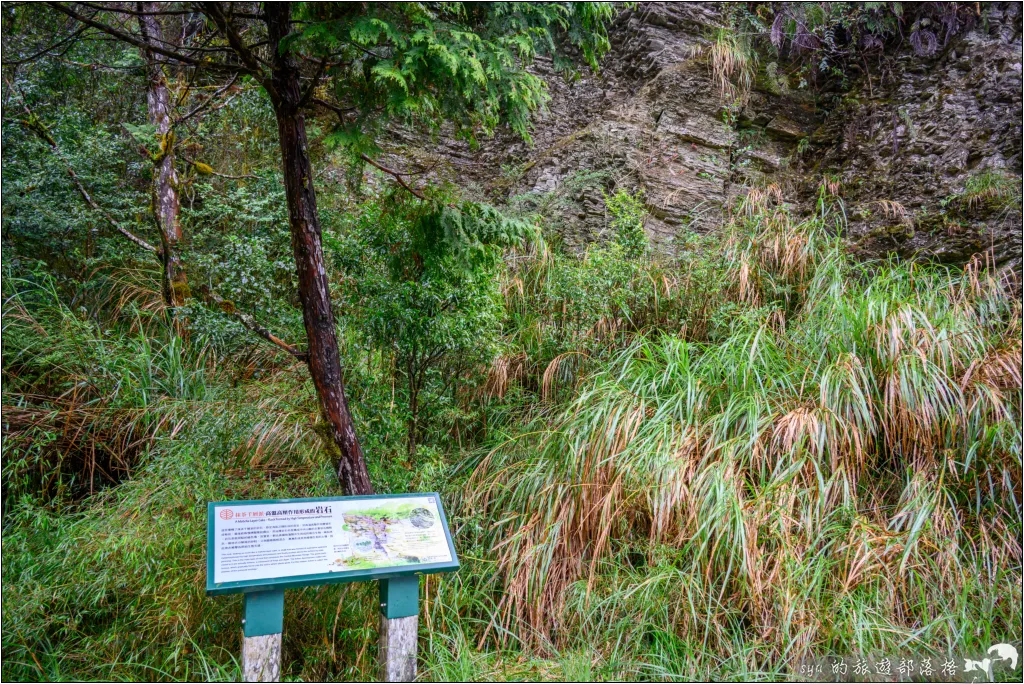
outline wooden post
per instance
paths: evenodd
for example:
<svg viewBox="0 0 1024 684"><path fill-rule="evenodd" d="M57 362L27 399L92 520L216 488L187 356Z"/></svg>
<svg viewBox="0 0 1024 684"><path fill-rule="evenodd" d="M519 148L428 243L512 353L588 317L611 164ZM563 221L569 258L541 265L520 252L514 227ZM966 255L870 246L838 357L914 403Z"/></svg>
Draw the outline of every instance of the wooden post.
<svg viewBox="0 0 1024 684"><path fill-rule="evenodd" d="M243 682L280 682L280 670L282 633L268 635L245 637L243 645Z"/></svg>
<svg viewBox="0 0 1024 684"><path fill-rule="evenodd" d="M419 575L415 575L379 580L381 617L379 648L379 656L382 680L386 682L411 682L415 680L417 672L417 644L418 620Z"/></svg>
<svg viewBox="0 0 1024 684"><path fill-rule="evenodd" d="M281 654L284 594L284 590L271 590L245 593L245 606L243 623L244 635L242 654L242 668L243 680L247 682L279 682L281 673Z"/></svg>

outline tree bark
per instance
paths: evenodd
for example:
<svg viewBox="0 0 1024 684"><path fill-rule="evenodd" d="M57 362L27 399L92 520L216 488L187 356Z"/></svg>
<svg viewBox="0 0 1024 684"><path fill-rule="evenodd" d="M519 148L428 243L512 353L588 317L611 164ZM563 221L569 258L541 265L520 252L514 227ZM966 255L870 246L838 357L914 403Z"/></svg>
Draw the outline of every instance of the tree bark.
<svg viewBox="0 0 1024 684"><path fill-rule="evenodd" d="M175 168L174 133L171 126L171 97L163 69L153 49L147 48L142 51L147 64L147 102L148 122L156 127L160 142L158 153L153 158L152 211L161 238L162 284L163 297L167 305L173 307L182 305L189 295L188 281L179 255L179 243L182 236L179 218L180 202L177 188L178 182ZM140 32L147 46L159 45L165 39L160 16L151 13L160 11L160 3L152 2L138 2Z"/></svg>
<svg viewBox="0 0 1024 684"><path fill-rule="evenodd" d="M420 385L415 366L416 351L414 347L406 362L406 369L409 392L409 418L407 422L407 453L410 460L415 457L417 446L419 405L418 404Z"/></svg>
<svg viewBox="0 0 1024 684"><path fill-rule="evenodd" d="M293 251L297 269L298 291L308 343L308 365L320 402L324 418L329 426L333 440L340 452L336 469L338 478L347 495L374 493L345 395L336 330L329 293L329 284L324 263L321 228L318 214L304 118L301 110L302 98L299 69L293 56L280 50L281 41L290 33L290 5L286 2L264 4L264 12L268 29L272 59L272 88L276 97L272 96L278 126Z"/></svg>

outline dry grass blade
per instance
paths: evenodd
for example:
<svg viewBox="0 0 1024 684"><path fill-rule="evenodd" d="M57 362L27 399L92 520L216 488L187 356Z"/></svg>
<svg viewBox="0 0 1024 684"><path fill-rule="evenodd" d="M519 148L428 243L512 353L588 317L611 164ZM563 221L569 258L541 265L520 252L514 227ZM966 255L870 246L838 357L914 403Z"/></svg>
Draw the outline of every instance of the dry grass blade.
<svg viewBox="0 0 1024 684"><path fill-rule="evenodd" d="M911 226L913 222L906 209L901 203L891 200L877 200L874 204L880 208L883 215L888 219L897 220L901 223Z"/></svg>
<svg viewBox="0 0 1024 684"><path fill-rule="evenodd" d="M560 383L569 385L577 376L578 360L576 364L567 361L571 359L587 358L586 354L582 352L566 352L553 358L546 368L542 378L541 389L541 399L550 400L555 394Z"/></svg>
<svg viewBox="0 0 1024 684"><path fill-rule="evenodd" d="M756 54L747 46L743 37L729 30L719 29L707 50L712 79L719 89L722 100L738 99L745 102L753 82L753 77L757 59Z"/></svg>

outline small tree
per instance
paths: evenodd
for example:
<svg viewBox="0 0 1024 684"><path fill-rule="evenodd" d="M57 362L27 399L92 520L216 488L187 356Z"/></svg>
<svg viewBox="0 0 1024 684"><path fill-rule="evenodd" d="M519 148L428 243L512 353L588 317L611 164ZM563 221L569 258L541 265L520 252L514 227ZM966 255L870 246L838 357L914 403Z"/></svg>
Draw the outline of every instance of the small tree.
<svg viewBox="0 0 1024 684"><path fill-rule="evenodd" d="M370 341L392 359L395 374L404 380L407 393L407 448L410 456L415 454L424 415L426 390L440 387L432 396L442 396L472 370L491 358L494 351L489 339L499 329L503 303L498 273L504 247L535 238L539 231L530 223L504 217L488 206L466 202L439 210L427 204L400 197L373 198L362 205L343 241L329 241L328 249L339 263L349 284L344 291L344 306Z"/></svg>
<svg viewBox="0 0 1024 684"><path fill-rule="evenodd" d="M644 226L648 213L644 203L642 191L636 195L621 189L613 195L604 194L605 203L610 215L610 223L615 233L614 240L621 245L629 257L638 257L647 253L650 247L648 238Z"/></svg>

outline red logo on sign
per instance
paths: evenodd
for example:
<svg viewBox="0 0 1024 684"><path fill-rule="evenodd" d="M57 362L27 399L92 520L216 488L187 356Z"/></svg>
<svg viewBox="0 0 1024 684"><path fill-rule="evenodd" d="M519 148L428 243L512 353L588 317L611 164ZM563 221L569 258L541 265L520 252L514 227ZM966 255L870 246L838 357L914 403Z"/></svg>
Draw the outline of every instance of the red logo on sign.
<svg viewBox="0 0 1024 684"><path fill-rule="evenodd" d="M219 517L224 520L231 520L234 516L234 512L230 509L222 509L219 513Z"/></svg>

